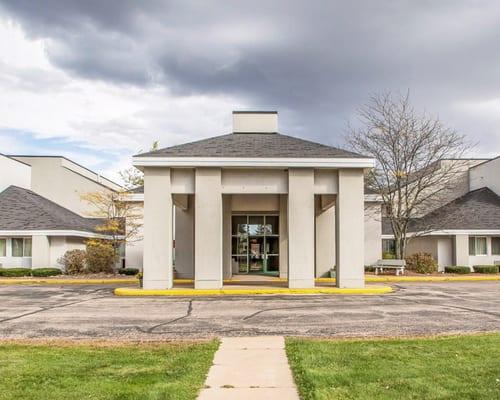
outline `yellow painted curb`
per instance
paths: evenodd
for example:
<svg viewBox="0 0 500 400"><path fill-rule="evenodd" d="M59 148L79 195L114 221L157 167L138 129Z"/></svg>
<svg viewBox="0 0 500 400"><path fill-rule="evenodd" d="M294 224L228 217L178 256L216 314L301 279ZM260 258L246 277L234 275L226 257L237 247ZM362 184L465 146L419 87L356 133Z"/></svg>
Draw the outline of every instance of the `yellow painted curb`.
<svg viewBox="0 0 500 400"><path fill-rule="evenodd" d="M500 276L437 276L420 277L416 276L381 276L379 277L372 276L368 277L364 277L366 282L433 282L456 281L500 281Z"/></svg>
<svg viewBox="0 0 500 400"><path fill-rule="evenodd" d="M108 284L119 284L138 283L138 279L0 279L0 285L13 285L46 284Z"/></svg>
<svg viewBox="0 0 500 400"><path fill-rule="evenodd" d="M365 276L365 282L432 282L455 281L500 281L500 275L493 276L421 276L423 277L415 276ZM335 278L317 278L315 281L317 282L330 283L335 283Z"/></svg>
<svg viewBox="0 0 500 400"><path fill-rule="evenodd" d="M118 288L114 290L115 295L120 296L210 296L233 295L266 295L270 294L293 295L325 294L334 295L375 295L391 293L394 290L389 286L374 286L363 288L325 288L319 287L315 288L303 289L277 288L247 289L149 289L127 288Z"/></svg>

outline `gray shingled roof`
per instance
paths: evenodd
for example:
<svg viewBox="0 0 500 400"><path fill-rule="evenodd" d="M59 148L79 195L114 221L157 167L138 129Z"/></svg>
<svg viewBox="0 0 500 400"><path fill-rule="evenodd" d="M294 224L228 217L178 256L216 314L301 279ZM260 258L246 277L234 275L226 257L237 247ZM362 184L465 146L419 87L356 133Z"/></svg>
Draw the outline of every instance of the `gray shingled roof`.
<svg viewBox="0 0 500 400"><path fill-rule="evenodd" d="M41 196L29 190L15 186L10 186L0 193L0 231L5 230L70 230L90 232L94 233L97 225L102 224L102 220L97 218L85 218Z"/></svg>
<svg viewBox="0 0 500 400"><path fill-rule="evenodd" d="M470 192L444 205L421 218L412 221L409 231L444 230L442 229L457 230L464 230L468 229L481 230L485 230L500 229L500 197L487 187L485 187ZM384 218L382 225L383 234L393 234L388 218Z"/></svg>
<svg viewBox="0 0 500 400"><path fill-rule="evenodd" d="M136 155L135 157L227 157L285 158L367 158L364 156L337 148L277 133L233 133L161 149Z"/></svg>

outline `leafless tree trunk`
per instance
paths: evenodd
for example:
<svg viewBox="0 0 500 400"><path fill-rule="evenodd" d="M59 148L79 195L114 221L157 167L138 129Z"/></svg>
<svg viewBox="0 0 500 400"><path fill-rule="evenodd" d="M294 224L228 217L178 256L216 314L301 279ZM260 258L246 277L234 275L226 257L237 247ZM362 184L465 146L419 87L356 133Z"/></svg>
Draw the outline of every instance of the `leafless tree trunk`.
<svg viewBox="0 0 500 400"><path fill-rule="evenodd" d="M410 103L409 94L396 96L390 93L372 95L368 102L358 110L359 126L349 126L347 140L353 150L376 159L376 167L366 176L367 186L381 195L385 214L389 219L394 235L397 258L404 258L410 225L417 222L417 218L440 205L452 190L460 169L460 159L468 147L463 135L443 125L439 118L425 113L417 113ZM419 231L432 230L431 226L419 226Z"/></svg>

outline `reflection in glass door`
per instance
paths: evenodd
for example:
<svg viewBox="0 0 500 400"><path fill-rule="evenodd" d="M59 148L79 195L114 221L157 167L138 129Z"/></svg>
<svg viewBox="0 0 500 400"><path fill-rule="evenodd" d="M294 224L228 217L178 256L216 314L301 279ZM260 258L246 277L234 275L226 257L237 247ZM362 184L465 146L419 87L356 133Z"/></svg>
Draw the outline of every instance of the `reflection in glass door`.
<svg viewBox="0 0 500 400"><path fill-rule="evenodd" d="M279 217L276 215L232 215L232 260L238 264L238 273L249 274L260 274L279 275Z"/></svg>

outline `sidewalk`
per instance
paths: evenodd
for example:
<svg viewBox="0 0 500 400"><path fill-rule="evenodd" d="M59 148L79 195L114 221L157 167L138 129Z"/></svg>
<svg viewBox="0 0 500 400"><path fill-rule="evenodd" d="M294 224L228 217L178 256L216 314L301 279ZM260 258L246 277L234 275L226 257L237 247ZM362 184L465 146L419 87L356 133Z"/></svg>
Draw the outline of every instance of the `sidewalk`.
<svg viewBox="0 0 500 400"><path fill-rule="evenodd" d="M209 371L205 386L200 393L198 400L216 400L236 399L241 400L265 398L273 399L299 400L299 398L288 363L284 347L284 338L280 336L264 336L262 337L244 337L222 338L220 347L215 355L213 364Z"/></svg>

